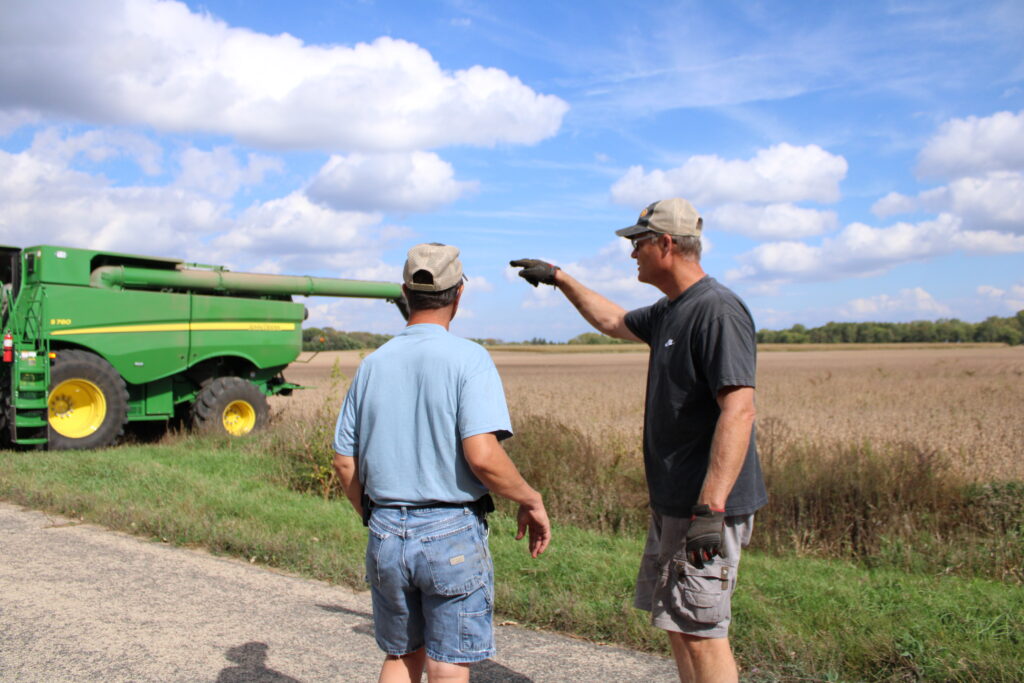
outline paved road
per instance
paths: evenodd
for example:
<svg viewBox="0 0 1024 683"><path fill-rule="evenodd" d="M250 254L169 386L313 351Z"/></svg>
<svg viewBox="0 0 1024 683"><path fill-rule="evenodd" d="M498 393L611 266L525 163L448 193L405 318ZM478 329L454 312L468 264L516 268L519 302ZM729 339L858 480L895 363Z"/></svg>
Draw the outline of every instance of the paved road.
<svg viewBox="0 0 1024 683"><path fill-rule="evenodd" d="M0 502L0 682L38 681L216 681L220 682L375 681L382 657L373 640L368 594L288 575L200 551L164 545ZM472 682L587 681L675 681L673 665L666 659L509 626L498 627L498 657L473 666Z"/></svg>

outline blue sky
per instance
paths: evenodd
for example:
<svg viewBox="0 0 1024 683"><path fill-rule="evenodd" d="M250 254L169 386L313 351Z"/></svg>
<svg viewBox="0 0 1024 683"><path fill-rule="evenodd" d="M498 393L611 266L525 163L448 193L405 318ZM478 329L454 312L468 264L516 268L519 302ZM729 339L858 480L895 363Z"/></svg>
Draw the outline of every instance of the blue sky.
<svg viewBox="0 0 1024 683"><path fill-rule="evenodd" d="M613 236L652 201L676 195L690 199L705 217L705 269L745 297L760 328L843 320L980 319L1024 309L1024 5L1019 2L502 2L292 1L36 0L6 5L0 20L0 242L22 246L47 243L176 257L241 270L399 281L406 249L420 241L439 241L460 246L469 282L454 332L471 337L567 339L589 329L557 292L524 284L506 264L513 257L549 259L627 308L652 303L661 293L637 282L626 241ZM402 321L382 302L309 299L310 324L346 329L397 332Z"/></svg>

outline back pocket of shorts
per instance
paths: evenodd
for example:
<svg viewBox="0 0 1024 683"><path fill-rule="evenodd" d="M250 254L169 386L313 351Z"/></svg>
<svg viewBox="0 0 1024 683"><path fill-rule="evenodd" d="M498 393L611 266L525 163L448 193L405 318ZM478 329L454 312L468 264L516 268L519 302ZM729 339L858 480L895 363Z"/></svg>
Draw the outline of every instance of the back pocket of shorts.
<svg viewBox="0 0 1024 683"><path fill-rule="evenodd" d="M382 554L386 553L387 541L393 538L391 534L380 529L371 519L369 529L365 565L366 579L369 584L378 588L382 587L384 583L384 577L380 567L386 564L386 560L382 561Z"/></svg>
<svg viewBox="0 0 1024 683"><path fill-rule="evenodd" d="M434 589L437 594L450 596L466 594L484 586L484 557L475 519L471 518L468 524L436 535L422 539L424 554L428 562Z"/></svg>
<svg viewBox="0 0 1024 683"><path fill-rule="evenodd" d="M674 584L671 590L673 611L688 620L702 624L715 624L729 616L730 612L732 588L734 584L736 567L725 558L717 557L713 562L705 564L704 568L698 568L686 561L678 558L673 559L670 579Z"/></svg>

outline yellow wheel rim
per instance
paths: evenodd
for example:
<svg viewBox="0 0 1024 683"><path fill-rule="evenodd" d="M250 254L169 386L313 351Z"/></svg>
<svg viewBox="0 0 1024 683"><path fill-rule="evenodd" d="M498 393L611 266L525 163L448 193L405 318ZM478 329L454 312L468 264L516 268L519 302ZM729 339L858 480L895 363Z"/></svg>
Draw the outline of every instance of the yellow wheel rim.
<svg viewBox="0 0 1024 683"><path fill-rule="evenodd" d="M59 434L68 438L85 438L96 432L102 424L107 414L107 407L104 395L97 385L85 379L70 379L60 383L51 391L48 401L49 424Z"/></svg>
<svg viewBox="0 0 1024 683"><path fill-rule="evenodd" d="M241 436L249 433L255 427L256 421L256 412L253 406L245 400L238 400L232 402L226 406L222 414L222 423L225 431L234 436Z"/></svg>

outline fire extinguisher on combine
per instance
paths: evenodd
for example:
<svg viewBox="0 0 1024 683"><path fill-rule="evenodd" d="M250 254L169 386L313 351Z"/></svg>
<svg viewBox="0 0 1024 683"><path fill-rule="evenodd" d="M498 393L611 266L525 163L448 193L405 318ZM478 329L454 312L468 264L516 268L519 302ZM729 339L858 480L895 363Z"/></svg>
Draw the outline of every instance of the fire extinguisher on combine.
<svg viewBox="0 0 1024 683"><path fill-rule="evenodd" d="M13 362L13 338L11 332L6 332L3 337L3 363L9 363Z"/></svg>

